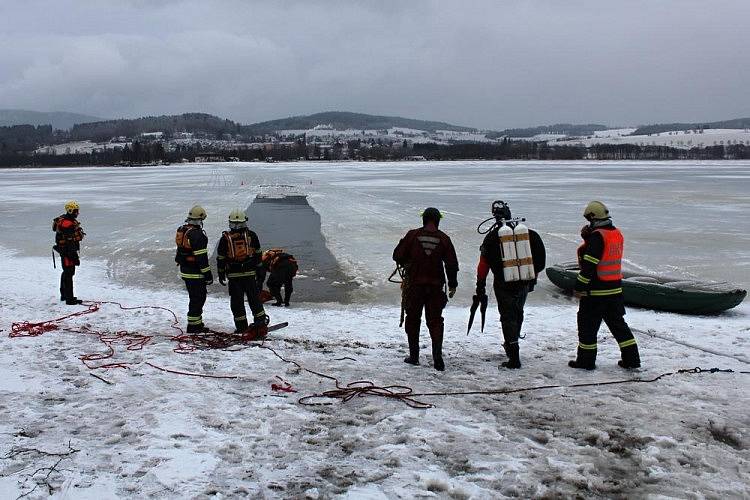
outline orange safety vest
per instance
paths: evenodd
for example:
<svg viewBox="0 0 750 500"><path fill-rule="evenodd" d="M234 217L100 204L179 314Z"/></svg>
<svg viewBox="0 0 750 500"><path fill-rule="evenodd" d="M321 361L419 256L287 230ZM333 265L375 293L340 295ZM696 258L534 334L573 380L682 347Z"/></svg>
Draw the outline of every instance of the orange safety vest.
<svg viewBox="0 0 750 500"><path fill-rule="evenodd" d="M602 256L596 267L597 273L597 278L601 281L607 282L623 280L621 260L623 256L624 240L622 233L617 229L606 230L598 229L594 231L600 234L603 240L604 246Z"/></svg>
<svg viewBox="0 0 750 500"><path fill-rule="evenodd" d="M255 248L251 247L249 236L247 231L235 232L225 232L223 234L227 241L227 253L226 258L231 262L243 262L255 254Z"/></svg>

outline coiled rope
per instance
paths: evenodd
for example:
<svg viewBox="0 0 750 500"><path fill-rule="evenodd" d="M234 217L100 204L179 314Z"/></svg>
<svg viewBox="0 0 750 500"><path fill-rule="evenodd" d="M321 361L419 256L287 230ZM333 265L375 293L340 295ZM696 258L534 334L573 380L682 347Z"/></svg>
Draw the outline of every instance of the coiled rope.
<svg viewBox="0 0 750 500"><path fill-rule="evenodd" d="M152 341L153 336L122 330L113 333L95 330L87 326L75 328L61 326L65 320L95 313L105 304L118 306L122 310L159 310L169 313L172 317L170 327L178 332L169 338L178 344L172 351L181 354L208 349L222 349L245 342L242 335L212 331L200 334L186 334L179 325L177 315L171 310L162 306L125 306L115 301L92 301L83 303L86 309L50 320L35 323L26 321L12 323L9 338L40 336L50 331L59 330L96 336L107 348L104 352L83 354L78 357L88 369L130 368L131 363L107 363L99 365L92 363L112 358L115 354L115 344L121 343L130 351L141 350ZM667 372L650 378L634 378L572 384L567 385L555 384L508 389L486 389L466 391L416 392L411 387L403 385L377 385L366 379L343 384L334 376L308 368L296 361L285 357L263 341L255 346L270 351L282 362L293 365L300 370L333 382L336 388L299 398L298 403L305 406L325 406L334 404L333 399L345 403L357 398L372 396L399 401L412 408L421 409L434 408L433 404L421 401L420 398L483 395L504 395L554 389L568 389L636 383L654 383L666 377L690 374L708 374L725 373L750 374L750 371L715 368L705 369L698 367ZM145 360L146 365L163 372L179 375L217 379L239 379L239 375L220 375L189 372L161 367ZM284 380L285 385L280 387L282 392L295 392ZM353 358L338 358L342 360Z"/></svg>

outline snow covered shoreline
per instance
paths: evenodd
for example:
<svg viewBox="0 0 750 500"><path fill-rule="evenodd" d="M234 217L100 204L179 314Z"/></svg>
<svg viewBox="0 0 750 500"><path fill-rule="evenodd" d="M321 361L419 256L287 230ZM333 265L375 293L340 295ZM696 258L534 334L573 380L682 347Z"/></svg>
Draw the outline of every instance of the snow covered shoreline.
<svg viewBox="0 0 750 500"><path fill-rule="evenodd" d="M66 326L137 332L155 336L140 352L115 344L115 360L134 364L128 369L96 370L110 385L93 377L77 356L105 349L94 336L54 330L36 338L7 338L12 321L37 321L67 314L73 309L54 302L59 277L42 258L17 256L2 250L4 265L0 271L0 371L0 457L23 448L63 453L69 445L79 451L63 459L48 479L56 494L75 498L223 496L394 498L433 496L448 498L494 498L498 496L597 496L746 497L750 492L746 476L750 467L748 375L719 373L668 377L656 383L545 390L511 395L420 398L436 407L421 411L392 400L366 398L314 408L297 404L299 397L332 389L334 384L282 362L269 351L255 348L175 354L169 315L158 311L123 311L105 304L99 312L66 321ZM379 385L402 384L423 392L512 388L622 379L631 376L616 367L617 348L605 329L600 336L600 368L589 374L564 367L575 346L575 305L572 301L528 307L522 351L523 369L517 372L499 371L501 343L496 311L490 311L486 332L466 335L465 289L446 311L446 373L432 370L426 331L421 367L410 367L401 361L406 346L396 306L301 305L286 311L269 308L273 321L289 320L291 326L274 334L268 345L310 369L336 376L343 383L368 379ZM658 338L639 334L645 369L634 375L647 378L686 367L747 369L750 361L747 321L750 308L745 304L723 316L691 318L647 311L629 311L628 318L633 327L720 351L737 358L722 357ZM104 262L87 261L76 276L78 295L83 299L119 301L127 305L154 304L173 309L184 324L185 294L128 287L109 281ZM39 467L51 467L58 459L28 452L0 460L0 497L17 497L37 485L30 476ZM210 296L205 315L207 324L218 330L230 330L228 299ZM238 375L237 379L211 379L162 373L144 362L178 370L218 375ZM274 392L271 387L280 377L298 393ZM42 483L31 496L48 496L47 486Z"/></svg>

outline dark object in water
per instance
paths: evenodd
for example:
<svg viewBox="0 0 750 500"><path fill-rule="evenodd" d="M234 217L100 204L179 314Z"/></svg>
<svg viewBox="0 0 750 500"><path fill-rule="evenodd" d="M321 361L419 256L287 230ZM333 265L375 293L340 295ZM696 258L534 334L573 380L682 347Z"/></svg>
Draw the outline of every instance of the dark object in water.
<svg viewBox="0 0 750 500"><path fill-rule="evenodd" d="M627 304L645 308L688 314L715 314L735 307L743 301L747 292L730 283L720 282L705 282L641 274L624 271L622 283L624 300ZM553 265L547 268L546 273L552 283L567 291L573 291L579 269L577 261Z"/></svg>

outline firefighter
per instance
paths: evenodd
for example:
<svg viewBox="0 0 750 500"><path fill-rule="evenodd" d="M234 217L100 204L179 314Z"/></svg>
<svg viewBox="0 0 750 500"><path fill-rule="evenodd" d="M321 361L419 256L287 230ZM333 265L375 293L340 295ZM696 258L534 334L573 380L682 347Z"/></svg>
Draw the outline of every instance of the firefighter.
<svg viewBox="0 0 750 500"><path fill-rule="evenodd" d="M80 265L79 251L81 242L85 235L77 218L79 214L79 204L75 201L71 200L64 205L65 213L55 218L52 227L55 232L55 238L56 242L53 249L61 255L62 271L60 282L60 300L69 305L77 305L83 302L74 295L73 280L76 266Z"/></svg>
<svg viewBox="0 0 750 500"><path fill-rule="evenodd" d="M455 293L457 286L458 261L454 247L450 238L438 228L442 215L438 209L431 207L423 211L423 227L411 230L401 239L393 253L393 259L404 271L404 282L402 290L404 307L406 315L405 326L409 348L409 355L403 361L413 365L419 365L419 333L423 308L425 311L426 321L432 342L433 367L442 372L445 368L442 352L444 325L442 312L448 301ZM444 291L447 275L448 296Z"/></svg>
<svg viewBox="0 0 750 500"><path fill-rule="evenodd" d="M257 235L247 227L248 218L242 209L235 209L230 212L228 219L230 230L223 232L217 251L217 266L220 285L226 285L228 280L228 290L230 297L230 306L234 317L235 333L252 333L251 338L263 338L267 333L267 327L268 319L259 296L263 276L261 259L262 253ZM249 328L244 302L246 297L253 315L253 325Z"/></svg>
<svg viewBox="0 0 750 500"><path fill-rule="evenodd" d="M521 368L519 349L519 342L524 315L524 307L529 292L533 291L536 284L536 276L545 268L546 254L544 245L538 233L529 229L528 233L533 269L533 279L505 280L502 247L499 231L504 224L517 228L517 222L512 221L510 209L507 203L498 200L492 203L492 214L496 221L485 237L480 249L480 256L477 272L476 296L481 298L486 295L486 278L491 269L493 276L493 286L499 311L504 342L503 347L508 360L500 364L505 368L514 369Z"/></svg>
<svg viewBox="0 0 750 500"><path fill-rule="evenodd" d="M199 333L208 331L203 322L202 313L207 294L207 285L213 284L213 276L209 265L207 245L208 239L203 229L203 222L206 218L206 212L200 205L195 205L190 210L184 224L177 229L175 240L177 247L175 259L180 268L180 276L184 280L189 297L189 304L187 316L187 333Z"/></svg>
<svg viewBox="0 0 750 500"><path fill-rule="evenodd" d="M584 216L588 222L589 231L581 231L586 238L579 250L579 259L580 271L577 277L574 292L580 299L578 315L578 330L579 342L577 350L577 359L569 361L569 367L590 370L596 369L597 341L597 334L603 319L617 341L621 352L621 359L617 365L627 369L640 368L639 350L635 338L624 319L625 311L622 290L622 274L621 265L624 243L623 235L613 224L607 208L602 202L592 201L585 207Z"/></svg>
<svg viewBox="0 0 750 500"><path fill-rule="evenodd" d="M280 306L289 307L290 303L290 298L293 292L293 279L296 275L298 271L298 265L294 256L285 252L279 248L275 248L267 251L263 254L263 262L265 267L269 273L267 284L270 292L276 301L273 306ZM283 285L284 289L284 296L282 301L281 289Z"/></svg>

